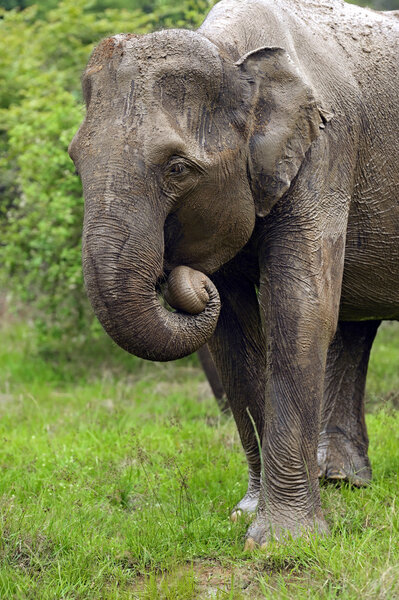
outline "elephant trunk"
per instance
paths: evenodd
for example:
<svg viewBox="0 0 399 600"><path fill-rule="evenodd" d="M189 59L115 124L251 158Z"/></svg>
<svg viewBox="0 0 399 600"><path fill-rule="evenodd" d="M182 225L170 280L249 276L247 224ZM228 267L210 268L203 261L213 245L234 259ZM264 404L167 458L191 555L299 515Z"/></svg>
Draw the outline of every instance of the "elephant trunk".
<svg viewBox="0 0 399 600"><path fill-rule="evenodd" d="M166 288L164 292L164 296L167 301L172 307L193 315L201 313L205 308L209 300L209 293L207 290L209 279L201 272L186 266L177 266L169 275Z"/></svg>
<svg viewBox="0 0 399 600"><path fill-rule="evenodd" d="M207 276L188 267L178 267L172 271L167 294L169 303L177 308L178 312L170 312L160 303L157 293L157 284L162 276L164 248L163 233L164 222L141 210L115 214L114 208L102 214L95 208L86 208L83 242L83 269L88 297L102 326L117 344L130 353L145 359L160 361L174 360L194 352L210 338L216 326L220 308L219 295L214 285ZM99 205L87 202L86 207Z"/></svg>

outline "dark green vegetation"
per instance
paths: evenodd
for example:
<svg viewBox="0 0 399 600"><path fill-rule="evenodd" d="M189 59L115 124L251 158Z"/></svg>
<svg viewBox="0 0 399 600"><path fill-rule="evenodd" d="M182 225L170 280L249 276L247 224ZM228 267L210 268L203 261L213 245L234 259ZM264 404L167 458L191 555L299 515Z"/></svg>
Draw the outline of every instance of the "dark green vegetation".
<svg viewBox="0 0 399 600"><path fill-rule="evenodd" d="M399 326L387 323L378 335L372 358L368 388L373 412L368 416L374 481L369 489L323 486L322 503L333 535L329 539L304 540L270 547L266 553L244 554L243 541L246 524L231 524L228 513L246 489L246 465L232 418L221 417L200 370L191 359L172 365L152 364L133 359L102 338L90 351L46 356L38 347L36 333L29 326L14 322L2 326L0 358L1 464L0 493L1 528L0 557L0 598L21 599L192 599L212 597L221 599L260 598L376 598L393 599L399 596L398 514L395 501L399 491L399 419L392 407L397 403Z"/></svg>
<svg viewBox="0 0 399 600"><path fill-rule="evenodd" d="M157 11L157 9L166 7L170 9L174 5L170 0L91 0L89 8L94 12L111 8L134 10L138 9L148 13ZM0 0L0 7L7 9L11 9L16 8L23 9L34 4L38 6L40 10L44 13L53 8L57 5L58 0ZM399 0L359 0L356 4L363 6L367 6L372 7L378 10L391 10L399 8ZM194 4L192 8L197 8Z"/></svg>
<svg viewBox="0 0 399 600"><path fill-rule="evenodd" d="M190 9L197 13L205 8L207 3L206 0L199 1L195 0L182 2L178 3L178 5L170 0L86 0L85 5L88 11L96 13L109 9L114 9L132 11L141 11L145 13L155 13L159 15L163 9L172 14L176 14L180 11L181 14ZM53 9L59 4L59 0L0 0L0 6L8 10L16 8L19 9L24 9L30 6L35 5L41 14L45 15L48 11ZM385 0L385 4L394 4L396 0Z"/></svg>

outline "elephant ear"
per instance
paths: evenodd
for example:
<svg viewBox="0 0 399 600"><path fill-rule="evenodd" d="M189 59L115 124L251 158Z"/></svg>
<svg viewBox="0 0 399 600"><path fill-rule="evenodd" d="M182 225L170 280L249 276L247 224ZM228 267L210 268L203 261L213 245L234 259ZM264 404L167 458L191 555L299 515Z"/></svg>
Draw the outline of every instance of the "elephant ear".
<svg viewBox="0 0 399 600"><path fill-rule="evenodd" d="M274 204L289 188L298 171L308 149L314 139L319 135L320 131L332 117L331 113L322 109L317 103L312 89L285 50L278 47L266 47L254 50L243 56L236 64L244 78L250 84L251 94L250 100L251 110L249 145L249 172L251 187L255 202L257 215L264 216L269 213Z"/></svg>

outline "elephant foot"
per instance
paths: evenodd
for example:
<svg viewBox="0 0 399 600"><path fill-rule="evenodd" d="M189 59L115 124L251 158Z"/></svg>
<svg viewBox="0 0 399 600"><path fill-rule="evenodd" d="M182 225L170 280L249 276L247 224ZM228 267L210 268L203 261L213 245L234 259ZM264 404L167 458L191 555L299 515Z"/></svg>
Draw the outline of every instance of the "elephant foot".
<svg viewBox="0 0 399 600"><path fill-rule="evenodd" d="M240 502L235 506L229 518L234 522L235 522L239 519L244 515L250 515L255 514L258 505L259 495L259 485L256 490L248 490L247 492Z"/></svg>
<svg viewBox="0 0 399 600"><path fill-rule="evenodd" d="M317 454L319 470L319 478L324 478L335 481L340 480L346 481L357 487L367 486L371 482L372 473L370 464L366 449L356 444L347 438L344 434L337 432L331 433L321 433Z"/></svg>
<svg viewBox="0 0 399 600"><path fill-rule="evenodd" d="M295 522L291 518L275 520L258 513L256 518L249 528L246 535L245 550L252 550L256 548L266 549L268 544L272 540L283 541L311 535L326 536L329 532L327 524L322 517L317 517L312 520L307 520Z"/></svg>

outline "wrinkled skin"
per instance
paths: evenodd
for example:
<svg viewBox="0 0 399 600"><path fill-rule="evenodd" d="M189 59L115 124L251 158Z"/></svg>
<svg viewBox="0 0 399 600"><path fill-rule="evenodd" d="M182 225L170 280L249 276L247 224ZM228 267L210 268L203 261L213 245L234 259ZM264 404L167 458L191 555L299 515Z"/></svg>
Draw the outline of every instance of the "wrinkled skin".
<svg viewBox="0 0 399 600"><path fill-rule="evenodd" d="M338 480L346 481L357 487L368 485L371 480L371 468L367 452L369 443L364 415L364 398L367 370L370 352L380 321L362 321L360 322L339 322L336 333L328 351L324 384L324 398L321 415L321 429L317 454L319 471L318 477L334 482ZM257 459L249 478L247 493L234 509L231 516L234 521L243 513L255 513L258 504L260 484L260 461ZM199 350L200 360L215 397L222 411L226 408L222 403L224 396L224 390L206 345Z"/></svg>
<svg viewBox="0 0 399 600"><path fill-rule="evenodd" d="M251 485L243 507L252 509L260 492L256 516L247 534L247 546L266 544L269 538L328 530L321 508L318 480L319 470L369 478L362 400L368 355L379 320L399 318L399 151L398 58L399 20L395 14L378 13L336 1L315 3L310 0L224 0L215 6L197 32L171 30L142 36L120 35L103 41L92 55L82 81L88 113L69 150L83 181L85 200L83 263L87 293L104 328L125 350L151 360L171 360L192 352L207 342L226 392L248 461ZM356 372L346 373L341 382L335 374L347 366L345 354L360 351ZM167 311L156 295L161 289L176 312ZM259 482L260 461L253 423L261 440L263 471ZM334 399L348 393L348 405Z"/></svg>

